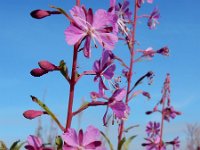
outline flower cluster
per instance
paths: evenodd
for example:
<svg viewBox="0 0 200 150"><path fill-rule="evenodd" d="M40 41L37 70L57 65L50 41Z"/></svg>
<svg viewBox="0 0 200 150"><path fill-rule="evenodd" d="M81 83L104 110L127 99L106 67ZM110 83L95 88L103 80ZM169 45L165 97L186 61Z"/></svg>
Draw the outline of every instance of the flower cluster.
<svg viewBox="0 0 200 150"><path fill-rule="evenodd" d="M162 116L161 124L157 122L149 122L146 128L147 136L149 137L145 138L146 142L147 143L143 143L142 146L145 146L147 150L165 150L167 146L168 145L172 145L174 150L178 149L180 145L180 142L177 136L173 141L168 142L164 142L162 138L163 134L163 129L164 121L170 121L170 119L174 119L176 116L182 114L174 109L172 105L171 107L170 94L170 76L171 75L167 74L162 91L162 95L161 99L156 105L152 111L150 111L146 112L147 115L151 114L155 112L160 112ZM162 105L162 110L160 110L158 109L159 105ZM167 103L167 106L164 105Z"/></svg>

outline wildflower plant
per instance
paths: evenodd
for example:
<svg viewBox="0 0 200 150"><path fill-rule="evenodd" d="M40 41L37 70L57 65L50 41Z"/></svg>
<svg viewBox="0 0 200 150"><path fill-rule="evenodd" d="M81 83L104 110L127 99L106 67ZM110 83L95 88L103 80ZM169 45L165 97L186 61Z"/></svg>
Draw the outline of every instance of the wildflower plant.
<svg viewBox="0 0 200 150"><path fill-rule="evenodd" d="M97 126L89 125L85 132L81 129L77 132L72 126L72 121L77 115L90 107L97 107L102 106L106 108L105 112L102 116L102 125L107 126L109 120L108 111L112 110L113 120L118 127L117 146L118 150L126 149L131 141L136 137L135 135L128 137L125 136L125 123L129 118L131 107L129 103L135 96L141 94L149 99L151 98L150 94L143 90L134 90L146 77L151 85L154 73L149 71L138 79L132 84L133 72L133 66L143 59L152 59L157 53L165 56L169 56L169 49L165 46L157 50L152 48L142 49L136 49L137 44L136 35L137 21L143 18L147 18L147 28L154 29L159 22L160 13L157 7L148 15L139 15L140 9L144 3L152 4L154 0L134 0L134 6L132 11L128 0L108 0L109 5L107 10L99 8L95 11L91 8L86 8L81 2L81 0L76 0L76 5L72 7L69 12L55 6L51 6L52 10L46 10L38 9L31 12L31 16L36 19L44 19L47 17L55 15L63 15L69 24L64 31L66 43L72 47L73 54L72 58L72 66L67 66L64 60L61 60L59 64L55 65L54 63L44 60L38 62L39 67L31 70L31 75L35 77L41 77L52 72L58 72L65 78L69 85L68 102L68 108L66 116L66 122L64 126L54 113L40 100L36 96L31 96L32 101L40 106L44 110L28 110L23 113L24 117L28 119L33 119L43 115L49 115L55 122L63 133L56 138L57 149L70 150L103 150L108 149L101 140L102 135L108 143L110 149L114 150L112 142L103 132L99 130ZM154 149L158 150L165 149L166 145L172 144L174 149L180 146L177 137L172 141L163 143L163 124L164 120L168 121L180 114L170 105L168 75L163 90L163 96L161 100L156 106L154 110L148 113L159 112L162 114L162 123L152 122L148 123L146 131L148 136L146 139L147 143L142 144L149 149ZM99 90L93 91L87 91L91 98L91 101L86 102L75 111L73 106L75 101L74 97L76 85L81 80L83 76L91 76L94 80L89 84L97 84ZM95 51L97 48L102 50L99 55L99 59L95 60L91 68L81 72L77 69L79 55L84 55L86 60L93 57L92 51ZM39 150L56 149L42 143L41 138L31 135L27 139L26 149L31 150ZM115 54L116 48L116 43L121 41L127 44L127 50L131 56L125 60ZM122 76L116 78L115 73L116 69L121 70ZM160 103L164 108L160 111L156 108ZM122 86L120 83L122 77L125 82ZM113 85L111 87L107 85L107 81ZM166 98L169 103L165 106Z"/></svg>

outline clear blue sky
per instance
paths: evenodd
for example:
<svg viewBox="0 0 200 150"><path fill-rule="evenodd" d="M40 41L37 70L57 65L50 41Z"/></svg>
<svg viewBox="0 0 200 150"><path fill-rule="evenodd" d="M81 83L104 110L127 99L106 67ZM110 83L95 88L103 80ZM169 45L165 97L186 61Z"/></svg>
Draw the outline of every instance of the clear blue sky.
<svg viewBox="0 0 200 150"><path fill-rule="evenodd" d="M59 0L43 0L39 1L31 0L20 0L16 1L8 0L0 0L0 65L1 63L0 76L0 139L9 143L15 140L20 139L24 140L29 134L34 134L37 124L37 120L30 121L23 118L22 113L28 109L40 109L37 105L31 102L29 95L33 95L42 98L45 94L45 101L59 117L63 123L65 122L68 94L68 86L64 79L57 73L52 73L40 78L33 78L29 73L31 69L37 67L38 60L48 60L58 65L59 60L64 59L69 65L71 61L72 48L67 45L64 39L64 31L68 25L67 20L61 15L39 20L32 19L29 14L32 10L40 8L45 9L49 9L49 4L58 6L68 10L73 7L75 1ZM155 74L154 84L150 87L144 82L139 89L144 89L148 91L152 94L152 99L149 103L142 97L138 97L131 104L132 109L130 119L126 124L139 124L143 125L151 119L156 119L153 116L149 117L144 115L145 111L151 109L160 97L160 93L164 78L168 71L171 75L171 98L175 108L184 113L179 117L170 124L169 123L168 133L179 135L183 135L183 131L185 127L186 123L200 122L199 116L200 112L199 108L200 104L199 96L200 90L200 79L199 81L200 72L199 68L200 62L200 10L199 12L200 0L195 0L191 1L185 0L164 0L160 1L156 0L153 5L144 4L139 13L149 13L155 6L159 7L161 14L160 23L155 30L149 30L146 25L146 20L139 20L138 25L136 38L141 44L140 48L144 49L150 46L156 49L167 45L170 49L170 57L165 57L157 56L151 61L142 62L135 66L135 80L149 70L153 70ZM76 108L78 107L82 98L89 100L89 90L97 89L97 85L93 84L91 78L86 78L78 84L76 98ZM91 108L85 112L83 118L87 120L82 126L86 126L97 121L100 127L105 108ZM98 1L88 0L82 0L83 3L86 2L86 6L97 8L107 8L109 5L107 0ZM83 58L81 53L79 64L82 70L85 67L90 68L93 61ZM116 54L125 49L122 42L116 46ZM93 55L98 54L93 57L98 59L100 50L92 50L95 51ZM73 125L76 127L77 122L74 120ZM172 128L177 127L176 133ZM88 86L88 82L92 82L91 86ZM144 129L140 128L141 135ZM124 54L122 57L127 58Z"/></svg>

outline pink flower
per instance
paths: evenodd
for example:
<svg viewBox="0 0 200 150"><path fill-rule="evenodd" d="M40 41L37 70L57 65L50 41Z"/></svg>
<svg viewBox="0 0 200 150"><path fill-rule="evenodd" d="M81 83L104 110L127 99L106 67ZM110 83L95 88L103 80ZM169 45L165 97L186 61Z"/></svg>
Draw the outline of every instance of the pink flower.
<svg viewBox="0 0 200 150"><path fill-rule="evenodd" d="M148 23L147 23L150 29L154 29L156 26L156 24L159 24L158 20L160 16L160 14L158 8L156 7L152 12L150 15L149 20L148 18Z"/></svg>
<svg viewBox="0 0 200 150"><path fill-rule="evenodd" d="M88 11L83 7L74 6L70 12L73 19L74 20L70 25L65 31L66 40L69 45L73 45L84 40L85 40L83 51L86 58L91 56L91 40L95 41L96 40L106 49L110 50L114 49L114 44L118 41L118 37L114 34L112 32L113 29L112 24L117 21L116 20L114 15L102 9L97 10L95 14L93 16L93 12L91 8ZM95 45L96 47L96 42Z"/></svg>
<svg viewBox="0 0 200 150"><path fill-rule="evenodd" d="M141 6L145 1L145 0L137 0L137 5L139 9ZM148 3L153 3L153 0L146 0L147 2Z"/></svg>
<svg viewBox="0 0 200 150"><path fill-rule="evenodd" d="M119 89L115 90L115 91L109 99L108 101L108 105L112 110L115 116L119 119L127 119L129 112L129 107L122 101L126 94L126 90L123 88Z"/></svg>
<svg viewBox="0 0 200 150"><path fill-rule="evenodd" d="M102 54L102 57L98 60L95 61L93 65L93 70L96 74L96 76L94 78L95 83L99 78L99 94L102 95L104 94L104 89L106 90L108 89L105 85L103 81L102 77L104 77L108 80L112 79L113 75L114 77L114 72L116 68L115 64L112 64L113 60L114 60L114 56L112 52L108 50L104 50Z"/></svg>
<svg viewBox="0 0 200 150"><path fill-rule="evenodd" d="M159 136L160 130L160 123L156 122L151 122L151 121L147 124L146 128L146 132L149 137L152 137Z"/></svg>
<svg viewBox="0 0 200 150"><path fill-rule="evenodd" d="M25 145L25 148L28 150L53 150L53 148L46 148L43 146L42 141L39 137L33 135L29 135L31 136L28 136L27 141L28 145Z"/></svg>
<svg viewBox="0 0 200 150"><path fill-rule="evenodd" d="M63 147L63 150L96 150L104 150L106 149L102 146L102 142L100 140L100 133L98 129L92 126L90 126L85 130L87 131L83 133L83 130L80 130L78 134L77 134L75 130L71 128L65 133L62 136L62 138L65 143Z"/></svg>
<svg viewBox="0 0 200 150"><path fill-rule="evenodd" d="M163 110L162 114L163 112L164 118L165 120L169 122L171 117L173 120L177 115L181 115L181 112L176 111L173 107L174 106L169 106L171 107L167 107Z"/></svg>
<svg viewBox="0 0 200 150"><path fill-rule="evenodd" d="M180 146L180 142L179 137L176 137L173 141L167 142L165 143L170 144L173 146L173 150L177 150Z"/></svg>
<svg viewBox="0 0 200 150"><path fill-rule="evenodd" d="M47 113L43 111L32 110L28 110L24 112L23 115L25 118L29 119L33 119L44 114L48 114Z"/></svg>
<svg viewBox="0 0 200 150"><path fill-rule="evenodd" d="M142 146L146 147L146 150L166 150L166 147L163 143L161 147L160 142L160 137L158 136L155 137L150 138L146 138L144 139L148 142L142 144Z"/></svg>
<svg viewBox="0 0 200 150"><path fill-rule="evenodd" d="M35 10L30 13L31 16L36 19L41 19L45 17L49 16L53 14L60 14L60 12L58 11L53 11L43 10L37 9L39 10Z"/></svg>

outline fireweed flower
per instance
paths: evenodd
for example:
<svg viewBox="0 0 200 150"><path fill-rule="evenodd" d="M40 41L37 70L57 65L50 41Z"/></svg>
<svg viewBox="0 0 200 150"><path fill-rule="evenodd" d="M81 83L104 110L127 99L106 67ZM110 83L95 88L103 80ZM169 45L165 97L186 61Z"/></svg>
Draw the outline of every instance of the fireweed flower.
<svg viewBox="0 0 200 150"><path fill-rule="evenodd" d="M149 137L154 137L159 135L160 131L160 123L156 122L149 122L146 127L146 132Z"/></svg>
<svg viewBox="0 0 200 150"><path fill-rule="evenodd" d="M96 43L95 40L97 40L105 49L110 50L114 49L114 44L118 41L118 37L114 34L112 32L113 29L112 24L116 23L115 15L112 14L102 9L97 10L95 14L93 14L93 12L91 8L90 7L88 11L84 8L86 7L82 7L74 6L70 12L71 16L72 16L73 20L70 25L65 31L66 40L69 45L73 45L84 40L85 40L85 42L83 50L85 57L90 57L91 55L91 40L93 40L96 47Z"/></svg>
<svg viewBox="0 0 200 150"><path fill-rule="evenodd" d="M147 150L166 150L166 146L163 144L164 145L160 146L160 137L158 136L150 138L146 138L144 139L148 142L142 144L142 147L143 145L146 149Z"/></svg>
<svg viewBox="0 0 200 150"><path fill-rule="evenodd" d="M141 5L146 1L144 0L137 0L137 5L140 9ZM149 3L153 3L153 0L146 0L148 4Z"/></svg>
<svg viewBox="0 0 200 150"><path fill-rule="evenodd" d="M112 52L108 50L104 50L102 54L102 57L98 60L95 61L93 65L93 70L96 74L96 76L94 78L95 83L99 78L99 94L102 95L104 94L104 89L106 90L108 89L105 85L103 81L102 77L104 77L108 80L112 79L113 75L114 77L114 72L116 68L115 64L112 64L114 59L114 56Z"/></svg>
<svg viewBox="0 0 200 150"><path fill-rule="evenodd" d="M152 11L152 12L149 17L147 25L148 25L150 29L154 29L156 26L156 24L159 24L158 20L160 16L160 13L157 7Z"/></svg>
<svg viewBox="0 0 200 150"><path fill-rule="evenodd" d="M166 107L163 111L162 114L163 112L164 118L165 120L169 122L171 117L172 120L173 119L178 115L181 115L181 113L175 110L174 110L173 106L168 106L170 107Z"/></svg>
<svg viewBox="0 0 200 150"><path fill-rule="evenodd" d="M43 146L42 141L39 137L33 135L29 135L31 136L28 136L27 141L28 145L25 145L25 148L28 150L53 150L53 148L46 148Z"/></svg>
<svg viewBox="0 0 200 150"><path fill-rule="evenodd" d="M118 3L118 5L116 5L116 1L115 0L111 0L110 3L111 8L108 10L110 11L114 14L116 14L118 18L117 21L118 22L114 24L114 30L117 34L118 30L118 25L119 27L119 28L123 35L125 33L128 37L128 33L129 29L126 24L130 22L132 13L129 9L129 1L125 0L122 2L124 3Z"/></svg>
<svg viewBox="0 0 200 150"><path fill-rule="evenodd" d="M123 88L119 89L117 89L108 100L108 108L109 106L112 110L114 114L117 118L121 120L122 119L127 119L129 113L129 109L131 109L122 101L126 94L126 90ZM107 113L106 111L105 116ZM105 124L105 121L104 122Z"/></svg>
<svg viewBox="0 0 200 150"><path fill-rule="evenodd" d="M65 143L63 147L63 150L104 150L106 149L102 146L102 142L100 140L100 133L98 129L92 126L90 126L85 130L87 131L83 133L83 130L80 130L78 134L77 134L75 130L71 128L65 133L62 136L62 138Z"/></svg>

